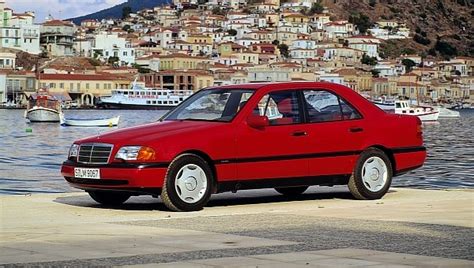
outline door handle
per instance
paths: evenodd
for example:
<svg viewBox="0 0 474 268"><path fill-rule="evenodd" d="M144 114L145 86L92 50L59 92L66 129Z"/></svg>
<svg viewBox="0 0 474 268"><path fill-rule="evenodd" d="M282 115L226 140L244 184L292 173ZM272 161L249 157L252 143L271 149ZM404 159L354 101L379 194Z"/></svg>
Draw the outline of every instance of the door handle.
<svg viewBox="0 0 474 268"><path fill-rule="evenodd" d="M295 131L297 132L293 132L292 135L293 136L299 137L300 136L306 136L307 134L307 132L303 131Z"/></svg>
<svg viewBox="0 0 474 268"><path fill-rule="evenodd" d="M349 131L354 133L359 132L363 132L363 128L359 127L353 127L349 128Z"/></svg>

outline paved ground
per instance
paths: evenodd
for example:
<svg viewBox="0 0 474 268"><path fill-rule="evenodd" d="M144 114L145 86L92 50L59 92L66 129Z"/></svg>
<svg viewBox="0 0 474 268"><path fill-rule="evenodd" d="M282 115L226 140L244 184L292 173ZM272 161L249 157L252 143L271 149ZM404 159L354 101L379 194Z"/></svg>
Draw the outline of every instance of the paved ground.
<svg viewBox="0 0 474 268"><path fill-rule="evenodd" d="M0 196L1 215L0 220L0 266L112 266L211 267L221 266L248 267L335 267L374 267L441 266L474 267L474 190L437 191L406 189L393 189L383 200L369 201L352 200L345 187L333 188L316 187L297 200L288 200L271 190L245 191L235 194L224 194L215 196L203 211L188 213L175 213L167 211L159 200L146 197L133 198L120 208L104 208L97 205L84 193L62 194L44 194L29 196Z"/></svg>

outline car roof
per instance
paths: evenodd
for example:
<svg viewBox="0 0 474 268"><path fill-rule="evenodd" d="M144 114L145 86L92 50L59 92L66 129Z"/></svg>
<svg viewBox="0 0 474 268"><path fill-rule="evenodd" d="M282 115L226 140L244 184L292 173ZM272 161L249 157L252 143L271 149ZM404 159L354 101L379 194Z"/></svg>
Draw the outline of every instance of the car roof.
<svg viewBox="0 0 474 268"><path fill-rule="evenodd" d="M215 88L224 89L230 89L228 90L236 89L234 90L243 89L255 89L253 90L259 89L264 87L268 87L281 86L286 88L287 87L293 87L304 86L305 88L309 87L322 88L332 88L335 86L342 86L337 84L325 82L304 81L300 81L298 82L270 82L254 83L238 84L212 87L210 88L217 89Z"/></svg>

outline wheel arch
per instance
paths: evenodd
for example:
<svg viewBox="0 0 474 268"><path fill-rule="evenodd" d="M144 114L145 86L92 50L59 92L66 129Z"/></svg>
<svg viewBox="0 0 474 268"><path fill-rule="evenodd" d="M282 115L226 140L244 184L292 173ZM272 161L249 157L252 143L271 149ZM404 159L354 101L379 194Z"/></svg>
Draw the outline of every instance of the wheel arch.
<svg viewBox="0 0 474 268"><path fill-rule="evenodd" d="M186 154L193 154L198 156L205 160L206 162L209 166L212 172L213 178L212 193L216 193L217 189L217 170L215 166L214 162L210 156L204 152L199 150L189 150L182 152L175 157L175 158L181 155Z"/></svg>
<svg viewBox="0 0 474 268"><path fill-rule="evenodd" d="M391 163L392 168L392 172L393 176L396 176L396 163L393 151L386 147L381 145L373 145L366 148L367 149L374 148L380 150L386 154L389 159Z"/></svg>

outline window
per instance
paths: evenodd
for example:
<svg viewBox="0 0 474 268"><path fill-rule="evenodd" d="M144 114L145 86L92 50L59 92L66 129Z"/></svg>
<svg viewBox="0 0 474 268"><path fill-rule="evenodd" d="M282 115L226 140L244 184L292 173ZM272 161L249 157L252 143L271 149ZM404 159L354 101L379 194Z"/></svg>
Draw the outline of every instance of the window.
<svg viewBox="0 0 474 268"><path fill-rule="evenodd" d="M255 114L263 115L267 116L271 125L283 125L301 123L301 118L298 103L298 96L296 91L285 91L279 92L272 93L263 97L255 108L254 111Z"/></svg>
<svg viewBox="0 0 474 268"><path fill-rule="evenodd" d="M98 83L96 83L96 89L99 90L100 88L100 84Z"/></svg>
<svg viewBox="0 0 474 268"><path fill-rule="evenodd" d="M307 90L309 91L304 91L304 95L307 109L308 117L308 122L326 122L344 120L358 119L361 118L360 114L350 105L345 101L341 99L336 95L327 91L321 90Z"/></svg>

